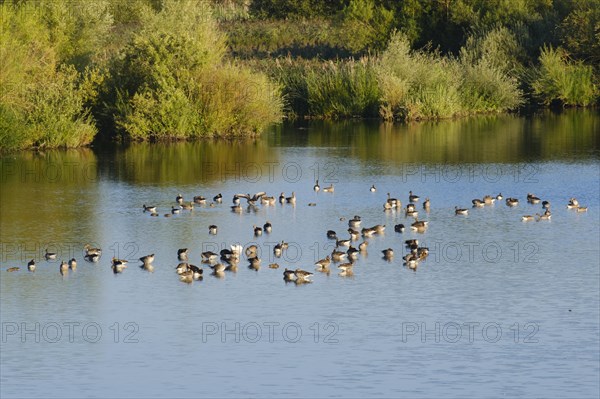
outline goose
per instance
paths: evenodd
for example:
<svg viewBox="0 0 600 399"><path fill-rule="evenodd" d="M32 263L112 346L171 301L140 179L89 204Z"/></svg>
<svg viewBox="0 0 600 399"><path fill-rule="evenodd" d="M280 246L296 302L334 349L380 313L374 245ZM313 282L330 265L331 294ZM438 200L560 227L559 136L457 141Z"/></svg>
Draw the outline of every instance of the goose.
<svg viewBox="0 0 600 399"><path fill-rule="evenodd" d="M256 245L249 245L245 250L245 255L250 258L251 257L255 256L258 248Z"/></svg>
<svg viewBox="0 0 600 399"><path fill-rule="evenodd" d="M28 269L30 272L34 272L36 268L36 263L34 259L31 259L28 263L27 265Z"/></svg>
<svg viewBox="0 0 600 399"><path fill-rule="evenodd" d="M258 192L250 196L250 194L235 194L240 198L244 198L246 199L248 204L250 205L254 205L258 201L264 196L266 195L266 192Z"/></svg>
<svg viewBox="0 0 600 399"><path fill-rule="evenodd" d="M549 220L551 219L551 215L545 214L541 215L538 213L536 213L537 221L545 220Z"/></svg>
<svg viewBox="0 0 600 399"><path fill-rule="evenodd" d="M430 209L430 199L427 197L424 202L423 205L424 210L429 211Z"/></svg>
<svg viewBox="0 0 600 399"><path fill-rule="evenodd" d="M412 249L414 248L418 248L418 239L410 239L405 241L405 246Z"/></svg>
<svg viewBox="0 0 600 399"><path fill-rule="evenodd" d="M404 232L405 228L406 227L402 224L396 224L394 227L394 231L400 233Z"/></svg>
<svg viewBox="0 0 600 399"><path fill-rule="evenodd" d="M174 207L173 205L171 212L173 214L179 214L181 210L181 207Z"/></svg>
<svg viewBox="0 0 600 399"><path fill-rule="evenodd" d="M176 267L176 270L177 274L181 275L184 272L188 270L189 270L188 263L182 262L183 263L179 263Z"/></svg>
<svg viewBox="0 0 600 399"><path fill-rule="evenodd" d="M418 211L413 208L408 208L407 206L407 209L405 213L406 216L417 217L418 215Z"/></svg>
<svg viewBox="0 0 600 399"><path fill-rule="evenodd" d="M376 188L375 185L372 185L370 189L371 192L376 192Z"/></svg>
<svg viewBox="0 0 600 399"><path fill-rule="evenodd" d="M193 210L194 208L193 202L190 202L189 205L184 203L180 206L185 210Z"/></svg>
<svg viewBox="0 0 600 399"><path fill-rule="evenodd" d="M339 246L345 247L349 247L350 245L351 240L349 239L345 240L336 240L336 247L341 247Z"/></svg>
<svg viewBox="0 0 600 399"><path fill-rule="evenodd" d="M362 250L362 252L366 251L367 247L368 247L368 243L367 241L363 241L358 247L361 252Z"/></svg>
<svg viewBox="0 0 600 399"><path fill-rule="evenodd" d="M152 217L157 217L160 215L156 212L154 212L149 215Z"/></svg>
<svg viewBox="0 0 600 399"><path fill-rule="evenodd" d="M334 250L331 255L331 259L332 257L333 261L338 262L346 258L347 257L347 253L346 252L336 251Z"/></svg>
<svg viewBox="0 0 600 399"><path fill-rule="evenodd" d="M121 273L126 267L127 269L126 261L119 259L113 258L112 263L112 269L114 273L114 274Z"/></svg>
<svg viewBox="0 0 600 399"><path fill-rule="evenodd" d="M337 235L335 231L331 230L328 230L327 233L327 238L332 239L337 239Z"/></svg>
<svg viewBox="0 0 600 399"><path fill-rule="evenodd" d="M483 207L485 205L483 201L479 199L473 199L472 201L473 207Z"/></svg>
<svg viewBox="0 0 600 399"><path fill-rule="evenodd" d="M294 270L290 270L286 268L283 273L284 277L284 280L289 281L291 281L295 279L296 277L295 272Z"/></svg>
<svg viewBox="0 0 600 399"><path fill-rule="evenodd" d="M21 269L18 267L11 267L9 268L5 271L10 272L15 272Z"/></svg>
<svg viewBox="0 0 600 399"><path fill-rule="evenodd" d="M75 258L73 258L69 260L68 264L70 269L74 271L77 269L77 262Z"/></svg>
<svg viewBox="0 0 600 399"><path fill-rule="evenodd" d="M412 191L409 191L409 202L418 202L420 199L420 197L416 195L414 195Z"/></svg>
<svg viewBox="0 0 600 399"><path fill-rule="evenodd" d="M369 237L373 236L376 232L374 229L370 228L363 228L361 231L363 237Z"/></svg>
<svg viewBox="0 0 600 399"><path fill-rule="evenodd" d="M416 269L418 265L418 260L416 259L411 259L407 261L406 260L405 265L408 267L413 270L417 270Z"/></svg>
<svg viewBox="0 0 600 399"><path fill-rule="evenodd" d="M140 258L138 259L144 264L149 264L153 263L153 262L155 258L155 254L149 254L151 255L147 255Z"/></svg>
<svg viewBox="0 0 600 399"><path fill-rule="evenodd" d="M207 252L202 252L201 256L202 258L202 262L206 263L215 261L218 259L219 255L211 251L205 251Z"/></svg>
<svg viewBox="0 0 600 399"><path fill-rule="evenodd" d="M279 202L282 204L284 204L286 200L285 194L286 193L282 192L279 197Z"/></svg>
<svg viewBox="0 0 600 399"><path fill-rule="evenodd" d="M258 227L255 225L253 225L253 229L255 237L256 236L261 236L263 232L262 227Z"/></svg>
<svg viewBox="0 0 600 399"><path fill-rule="evenodd" d="M267 222L263 225L263 231L264 229L265 233L271 233L272 231L272 225L269 221L265 221Z"/></svg>
<svg viewBox="0 0 600 399"><path fill-rule="evenodd" d="M542 208L545 209L549 209L550 207L550 202L546 200L542 202Z"/></svg>
<svg viewBox="0 0 600 399"><path fill-rule="evenodd" d="M238 204L236 205L231 206L231 211L235 213L242 213L243 211L242 205Z"/></svg>
<svg viewBox="0 0 600 399"><path fill-rule="evenodd" d="M385 259L389 259L393 258L394 254L394 252L392 248L388 248L383 250L382 249L383 256Z"/></svg>
<svg viewBox="0 0 600 399"><path fill-rule="evenodd" d="M184 199L182 195L183 194L178 194L175 199L177 203L181 205L182 204Z"/></svg>
<svg viewBox="0 0 600 399"><path fill-rule="evenodd" d="M343 263L337 266L341 271L345 272L350 270L353 269L353 263L349 262L347 263Z"/></svg>
<svg viewBox="0 0 600 399"><path fill-rule="evenodd" d="M226 267L226 266L221 263L217 263L214 265L213 265L208 266L212 269L213 273L221 273L225 271Z"/></svg>
<svg viewBox="0 0 600 399"><path fill-rule="evenodd" d="M148 206L144 204L143 203L143 208L144 212L148 212L155 213L156 211L156 206Z"/></svg>
<svg viewBox="0 0 600 399"><path fill-rule="evenodd" d="M356 215L355 214L354 218L349 220L349 227L354 228L355 228L359 227L362 222L361 217Z"/></svg>
<svg viewBox="0 0 600 399"><path fill-rule="evenodd" d="M415 222L411 224L411 228L414 230L418 230L417 231L426 229L428 226L429 221L422 221L416 220Z"/></svg>
<svg viewBox="0 0 600 399"><path fill-rule="evenodd" d="M63 261L62 261L59 267L59 270L61 274L64 274L68 272L69 267L67 262Z"/></svg>
<svg viewBox="0 0 600 399"><path fill-rule="evenodd" d="M87 255L84 256L85 260L91 262L95 263L99 261L100 257L100 254L96 253L91 254Z"/></svg>
<svg viewBox="0 0 600 399"><path fill-rule="evenodd" d="M493 205L496 200L496 198L489 195L485 195L483 198L483 201L485 205Z"/></svg>
<svg viewBox="0 0 600 399"><path fill-rule="evenodd" d="M267 205L274 205L276 201L275 197L273 196L262 196L260 201L261 201L262 204Z"/></svg>
<svg viewBox="0 0 600 399"><path fill-rule="evenodd" d="M499 201L503 199L503 197L501 193L499 193L498 195L497 193L496 200L497 200Z"/></svg>
<svg viewBox="0 0 600 399"><path fill-rule="evenodd" d="M49 252L47 248L45 254L45 259L48 260L55 260L57 257L57 253Z"/></svg>
<svg viewBox="0 0 600 399"><path fill-rule="evenodd" d="M357 258L360 251L357 249L351 246L350 246L346 253L347 253L349 259L354 260Z"/></svg>
<svg viewBox="0 0 600 399"><path fill-rule="evenodd" d="M538 197L531 193L528 193L527 196L527 202L531 203L532 204L537 204L541 201Z"/></svg>
<svg viewBox="0 0 600 399"><path fill-rule="evenodd" d="M243 248L243 246L239 244L233 244L229 246L234 255L237 256L241 255Z"/></svg>
<svg viewBox="0 0 600 399"><path fill-rule="evenodd" d="M235 205L240 205L240 197L238 195L234 195L233 198L232 203Z"/></svg>
<svg viewBox="0 0 600 399"><path fill-rule="evenodd" d="M522 216L521 219L524 222L532 221L534 220L534 216L530 215L524 215L526 216Z"/></svg>
<svg viewBox="0 0 600 399"><path fill-rule="evenodd" d="M320 260L315 263L316 266L319 271L324 271L329 269L329 265L331 264L331 259L329 255L325 258Z"/></svg>
<svg viewBox="0 0 600 399"><path fill-rule="evenodd" d="M190 283L192 283L194 274L192 270L186 270L182 272L179 277L181 282Z"/></svg>
<svg viewBox="0 0 600 399"><path fill-rule="evenodd" d="M193 202L201 205L206 203L206 198L204 196L198 195L200 196L194 196L193 198ZM183 206L183 203L182 204Z"/></svg>
<svg viewBox="0 0 600 399"><path fill-rule="evenodd" d="M101 255L102 250L99 248L95 248L93 247L89 244L85 244L84 246L85 254L86 256L95 255Z"/></svg>
<svg viewBox="0 0 600 399"><path fill-rule="evenodd" d="M417 259L418 257L418 249L416 248L412 249L411 248L411 252L402 258L405 262L411 259Z"/></svg>
<svg viewBox="0 0 600 399"><path fill-rule="evenodd" d="M212 235L217 235L218 230L218 226L216 225L210 225L208 228L209 234Z"/></svg>
<svg viewBox="0 0 600 399"><path fill-rule="evenodd" d="M198 280L202 278L203 273L203 269L197 266L192 264L188 264L187 267L193 274L193 276L192 274L193 279Z"/></svg>
<svg viewBox="0 0 600 399"><path fill-rule="evenodd" d="M317 192L320 190L319 181L317 178L315 185L313 186L313 190Z"/></svg>
<svg viewBox="0 0 600 399"><path fill-rule="evenodd" d="M579 213L587 212L588 208L589 207L583 206L578 206L576 210Z"/></svg>
<svg viewBox="0 0 600 399"><path fill-rule="evenodd" d="M295 192L292 192L292 195L290 197L286 197L286 202L292 204L296 204L296 199Z"/></svg>
<svg viewBox="0 0 600 399"><path fill-rule="evenodd" d="M177 254L180 261L184 261L188 259L188 248L183 248L178 250Z"/></svg>
<svg viewBox="0 0 600 399"><path fill-rule="evenodd" d="M303 280L308 281L313 275L313 273L297 268L294 272L295 275L297 280Z"/></svg>
<svg viewBox="0 0 600 399"><path fill-rule="evenodd" d="M397 208L401 207L401 205L400 201L395 198L391 198L391 194L388 192L387 194L388 198L386 202L388 204L393 208Z"/></svg>
<svg viewBox="0 0 600 399"><path fill-rule="evenodd" d="M394 209L394 206L393 206L387 202L385 204L384 202L383 209L384 207L384 212L389 211Z"/></svg>
<svg viewBox="0 0 600 399"><path fill-rule="evenodd" d="M407 212L412 212L416 210L416 207L414 203L408 203L405 209L406 212L409 213Z"/></svg>
<svg viewBox="0 0 600 399"><path fill-rule="evenodd" d="M360 232L351 228L347 228L349 229L347 230L350 235L350 239L353 241L358 240L360 237Z"/></svg>
<svg viewBox="0 0 600 399"><path fill-rule="evenodd" d="M324 187L323 190L325 192L331 193L334 192L334 185L332 184L328 187Z"/></svg>
<svg viewBox="0 0 600 399"><path fill-rule="evenodd" d="M570 199L567 205L567 208L572 209L576 209L579 205L579 204L578 200L574 198L570 198Z"/></svg>
<svg viewBox="0 0 600 399"><path fill-rule="evenodd" d="M379 224L374 226L371 229L375 230L376 234L383 234L385 230L386 226L384 225Z"/></svg>
<svg viewBox="0 0 600 399"><path fill-rule="evenodd" d="M276 257L280 257L283 251L284 247L284 243L282 240L282 243L279 243L275 245L273 250L275 258Z"/></svg>
<svg viewBox="0 0 600 399"><path fill-rule="evenodd" d="M417 250L417 255L420 261L426 258L429 254L429 249L426 247L419 247Z"/></svg>
<svg viewBox="0 0 600 399"><path fill-rule="evenodd" d="M249 268L253 269L257 271L259 270L261 262L261 259L256 256L253 257L249 258L248 257L249 264L250 262Z"/></svg>
<svg viewBox="0 0 600 399"><path fill-rule="evenodd" d="M458 208L458 206L455 206L455 215L468 215L468 210L466 209Z"/></svg>
<svg viewBox="0 0 600 399"><path fill-rule="evenodd" d="M229 264L225 269L225 270L230 272L235 273L238 271L238 267L237 263L231 263L233 264Z"/></svg>
<svg viewBox="0 0 600 399"><path fill-rule="evenodd" d="M515 207L517 206L519 202L518 199L509 197L509 198L506 199L506 205L510 207Z"/></svg>
<svg viewBox="0 0 600 399"><path fill-rule="evenodd" d="M221 193L217 194L217 195L213 197L213 201L216 203L222 203L222 197L223 197Z"/></svg>

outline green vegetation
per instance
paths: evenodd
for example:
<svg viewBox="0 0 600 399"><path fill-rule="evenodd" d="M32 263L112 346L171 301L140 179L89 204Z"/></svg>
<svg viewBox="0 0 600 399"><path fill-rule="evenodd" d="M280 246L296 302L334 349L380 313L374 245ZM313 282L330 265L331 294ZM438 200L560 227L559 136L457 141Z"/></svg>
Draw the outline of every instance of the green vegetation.
<svg viewBox="0 0 600 399"><path fill-rule="evenodd" d="M499 113L514 110L527 102L540 105L591 106L599 103L600 49L600 5L597 0L402 0L96 0L92 2L65 0L0 0L0 150L36 147L79 147L99 138L144 141L253 136L284 116L318 118L378 118L401 121L446 118L483 113Z"/></svg>

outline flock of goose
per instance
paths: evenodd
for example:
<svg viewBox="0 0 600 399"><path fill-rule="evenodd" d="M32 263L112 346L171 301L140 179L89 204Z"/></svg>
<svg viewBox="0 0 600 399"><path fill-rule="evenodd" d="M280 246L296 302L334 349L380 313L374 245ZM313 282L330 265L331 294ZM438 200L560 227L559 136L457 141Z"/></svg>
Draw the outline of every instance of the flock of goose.
<svg viewBox="0 0 600 399"><path fill-rule="evenodd" d="M329 274L332 262L336 263L341 276L352 276L354 264L358 257L365 254L369 243L367 238L384 233L386 226L380 224L359 229L362 223L361 217L357 215L348 220L348 239L341 239L335 231L329 229L326 234L328 239L335 240L335 248L331 254L315 263L316 271ZM249 245L245 248L237 243L228 249L221 250L219 254L209 251L201 253L201 262L209 267L214 277L223 277L226 272L236 272L243 252L249 264L248 268L258 271L261 266L261 260L258 255L259 248L255 245ZM243 213L244 209L241 204L242 199L247 200L247 212L256 211L258 203L269 207L277 203L296 205L296 196L294 192L287 198L283 192L276 198L263 192L252 194L234 194L232 201L231 212ZM414 217L414 222L410 224L410 229L419 233L425 233L430 222L418 219L417 204L421 198L410 190L408 197L409 203L403 208L401 201L387 193L387 199L383 205L384 212L403 210L406 216ZM182 248L177 251L178 264L175 269L181 281L188 283L203 278L203 268L189 263L189 249ZM420 262L426 259L429 253L428 248L420 246L418 239L405 240L405 246L408 253L403 257L404 265L415 271ZM527 203L534 205L541 203L542 213L521 216L522 222L551 220L550 202L542 200L533 194L527 193ZM164 213L165 218L186 210L194 210L194 204L207 205L207 199L202 196L196 196L189 203L185 202L182 194L178 194L175 199L176 204L171 207L170 213ZM299 268L292 270L286 268L283 273L284 281L298 284L309 283L314 273ZM503 200L502 193L495 196L488 195L472 200L472 208L480 208L492 205L497 201ZM98 262L103 251L86 244L84 248L84 259L89 262ZM62 276L77 269L77 260L73 258L67 262L62 261L58 267ZM127 267L128 260L113 258L111 262L112 271L116 274L123 272ZM141 268L148 271L153 271L154 253L139 258ZM255 237L272 231L272 224L268 221L262 226L253 226ZM587 212L587 207L581 206L575 197L567 202L567 208L580 212ZM288 243L283 241L273 247L273 254L278 259L288 247ZM395 255L392 247L382 250L382 258L391 262ZM148 212L153 216L159 216L156 206L143 204L143 212ZM321 188L317 179L313 191L335 192L333 184L327 187ZM509 208L519 206L519 199L510 197L504 201ZM212 207L223 202L223 196L219 192L208 205ZM456 206L454 210L457 216L468 215L470 210ZM57 259L57 254L50 252L46 248L45 259L48 261ZM422 206L425 212L429 213L431 205L429 198L425 198ZM35 272L37 262L33 258L27 265L29 272ZM218 226L211 224L208 228L208 233L215 236L218 232ZM402 233L405 229L404 224L395 224L394 232ZM278 263L271 263L268 268L279 269ZM363 241L355 247L351 244L363 237ZM19 270L19 267L12 267L6 270L12 272ZM376 192L376 187L372 184L369 191Z"/></svg>

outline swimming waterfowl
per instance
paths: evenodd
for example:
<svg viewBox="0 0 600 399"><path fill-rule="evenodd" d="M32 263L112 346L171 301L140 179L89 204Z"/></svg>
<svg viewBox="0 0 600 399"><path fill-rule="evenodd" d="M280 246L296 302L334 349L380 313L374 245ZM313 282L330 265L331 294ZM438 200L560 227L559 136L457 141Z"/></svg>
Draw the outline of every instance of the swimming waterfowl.
<svg viewBox="0 0 600 399"><path fill-rule="evenodd" d="M350 246L346 253L347 253L348 257L351 261L357 259L358 255L360 251L357 249L351 246Z"/></svg>
<svg viewBox="0 0 600 399"><path fill-rule="evenodd" d="M56 259L57 255L56 253L50 252L46 248L45 259L48 260L52 260Z"/></svg>
<svg viewBox="0 0 600 399"><path fill-rule="evenodd" d="M273 196L262 196L260 201L261 201L262 204L267 205L274 205L276 201L275 197Z"/></svg>
<svg viewBox="0 0 600 399"><path fill-rule="evenodd" d="M360 237L360 232L351 228L347 228L349 229L347 230L350 235L350 239L354 241L359 239Z"/></svg>
<svg viewBox="0 0 600 399"><path fill-rule="evenodd" d="M376 188L375 185L372 185L370 189L371 192L376 192Z"/></svg>
<svg viewBox="0 0 600 399"><path fill-rule="evenodd" d="M284 244L283 240L282 242L275 245L273 250L275 258L276 257L280 257L283 251L285 242Z"/></svg>
<svg viewBox="0 0 600 399"><path fill-rule="evenodd" d="M295 272L294 270L290 270L286 268L283 273L284 277L284 280L289 281L293 281L296 277Z"/></svg>
<svg viewBox="0 0 600 399"><path fill-rule="evenodd" d="M345 239L347 240L336 240L336 247L340 247L341 246L345 247L349 247L350 245L351 240L349 239Z"/></svg>
<svg viewBox="0 0 600 399"><path fill-rule="evenodd" d="M241 255L243 248L243 246L239 244L233 244L229 246L234 255L239 256Z"/></svg>
<svg viewBox="0 0 600 399"><path fill-rule="evenodd" d="M499 193L498 195L497 193L496 200L497 200L499 201L503 199L503 197L501 193Z"/></svg>
<svg viewBox="0 0 600 399"><path fill-rule="evenodd" d="M403 257L402 259L406 262L412 259L418 259L418 252L417 248L413 248L415 249L411 249L411 252Z"/></svg>
<svg viewBox="0 0 600 399"><path fill-rule="evenodd" d="M234 205L240 205L240 201L241 202L239 197L237 196L239 195L234 195L232 201Z"/></svg>
<svg viewBox="0 0 600 399"><path fill-rule="evenodd" d="M193 210L194 208L193 202L190 202L189 205L184 203L180 206L184 209L187 210Z"/></svg>
<svg viewBox="0 0 600 399"><path fill-rule="evenodd" d="M188 248L181 248L183 249L179 249L177 253L178 254L178 258L180 261L184 261L188 259Z"/></svg>
<svg viewBox="0 0 600 399"><path fill-rule="evenodd" d="M149 264L153 263L155 256L155 254L152 254L144 256L138 259L140 260L140 261L145 264Z"/></svg>
<svg viewBox="0 0 600 399"><path fill-rule="evenodd" d="M493 205L496 200L497 199L489 195L485 195L483 198L483 201L485 205Z"/></svg>
<svg viewBox="0 0 600 399"><path fill-rule="evenodd" d="M456 205L455 208L455 215L468 215L468 210L466 209L458 208Z"/></svg>
<svg viewBox="0 0 600 399"><path fill-rule="evenodd" d="M259 270L261 262L261 259L256 256L253 257L249 258L248 257L249 264L250 262L249 268L253 269L257 271Z"/></svg>
<svg viewBox="0 0 600 399"><path fill-rule="evenodd" d="M292 192L292 195L290 197L286 197L286 202L291 204L295 204L296 203L296 199L295 192Z"/></svg>
<svg viewBox="0 0 600 399"><path fill-rule="evenodd" d="M587 212L588 208L587 206L578 206L576 210L579 213Z"/></svg>
<svg viewBox="0 0 600 399"><path fill-rule="evenodd" d="M235 194L240 198L244 198L246 199L248 204L251 205L255 205L257 201L259 201L262 197L266 195L266 192L258 192L252 195L248 194Z"/></svg>
<svg viewBox="0 0 600 399"><path fill-rule="evenodd" d="M394 231L400 233L404 232L405 228L406 227L402 224L396 224L394 227Z"/></svg>
<svg viewBox="0 0 600 399"><path fill-rule="evenodd" d="M71 258L73 259L70 259L68 264L70 269L74 271L77 269L77 262L75 258Z"/></svg>
<svg viewBox="0 0 600 399"><path fill-rule="evenodd" d="M399 200L395 198L392 198L390 193L388 192L387 194L388 198L386 202L388 204L393 208L397 208L401 207L401 204Z"/></svg>
<svg viewBox="0 0 600 399"><path fill-rule="evenodd" d="M225 271L226 267L226 266L221 263L217 263L214 265L213 265L208 266L212 269L213 273L221 273Z"/></svg>
<svg viewBox="0 0 600 399"><path fill-rule="evenodd" d="M34 272L36 268L36 264L34 259L31 259L28 263L27 265L28 269L30 272Z"/></svg>
<svg viewBox="0 0 600 399"><path fill-rule="evenodd" d="M201 252L202 262L206 263L215 261L218 259L219 255L211 251Z"/></svg>
<svg viewBox="0 0 600 399"><path fill-rule="evenodd" d="M91 244L86 244L84 245L85 255L88 256L92 255L96 255L100 256L102 251L100 248L95 248L90 245Z"/></svg>
<svg viewBox="0 0 600 399"><path fill-rule="evenodd" d="M532 204L537 204L542 200L533 194L529 193L527 195L527 202L531 203Z"/></svg>
<svg viewBox="0 0 600 399"><path fill-rule="evenodd" d="M155 213L156 211L156 206L148 206L144 204L143 203L143 208L144 212L148 212Z"/></svg>
<svg viewBox="0 0 600 399"><path fill-rule="evenodd" d="M473 199L472 201L473 207L484 207L485 203L482 200L478 199Z"/></svg>
<svg viewBox="0 0 600 399"><path fill-rule="evenodd" d="M374 229L370 228L363 228L361 231L363 237L369 237L373 236L376 232Z"/></svg>
<svg viewBox="0 0 600 399"><path fill-rule="evenodd" d="M60 265L59 268L60 273L63 274L67 272L69 268L68 263L63 260Z"/></svg>
<svg viewBox="0 0 600 399"><path fill-rule="evenodd" d="M263 225L263 230L267 233L271 233L272 231L272 225L269 221L265 221L267 222Z"/></svg>
<svg viewBox="0 0 600 399"><path fill-rule="evenodd" d="M236 263L230 263L225 269L225 271L230 271L228 272L236 273L238 270L238 264Z"/></svg>
<svg viewBox="0 0 600 399"><path fill-rule="evenodd" d="M8 272L15 272L21 269L18 267L11 267L5 270Z"/></svg>
<svg viewBox="0 0 600 399"><path fill-rule="evenodd" d="M328 230L327 233L327 238L332 239L337 239L337 237L336 232L332 230Z"/></svg>
<svg viewBox="0 0 600 399"><path fill-rule="evenodd" d="M189 270L188 263L182 262L183 263L179 263L176 267L176 270L177 274L181 275L184 272Z"/></svg>
<svg viewBox="0 0 600 399"><path fill-rule="evenodd" d="M515 207L517 206L519 202L517 198L512 198L510 197L506 199L506 205L510 207Z"/></svg>
<svg viewBox="0 0 600 399"><path fill-rule="evenodd" d="M430 209L430 199L427 197L424 202L423 205L424 210L429 211Z"/></svg>
<svg viewBox="0 0 600 399"><path fill-rule="evenodd" d="M188 264L187 267L187 269L193 273L192 275L193 279L198 280L202 278L203 273L203 269L197 266L192 264Z"/></svg>
<svg viewBox="0 0 600 399"><path fill-rule="evenodd" d="M168 214L164 214L164 217L170 217L173 215L166 213Z"/></svg>
<svg viewBox="0 0 600 399"><path fill-rule="evenodd" d="M262 235L263 232L262 227L258 227L255 225L253 225L253 231L255 236L259 236Z"/></svg>
<svg viewBox="0 0 600 399"><path fill-rule="evenodd" d="M173 215L174 214L179 214L181 210L181 208L179 207L175 207L173 206L171 211Z"/></svg>
<svg viewBox="0 0 600 399"><path fill-rule="evenodd" d="M334 192L334 185L332 184L328 187L324 187L323 190L325 192L330 192L328 193Z"/></svg>
<svg viewBox="0 0 600 399"><path fill-rule="evenodd" d="M94 262L94 263L98 262L100 258L100 254L98 253L93 253L91 254L86 254L84 257L84 259L90 262Z"/></svg>
<svg viewBox="0 0 600 399"><path fill-rule="evenodd" d="M418 230L417 231L426 229L428 226L429 221L422 221L416 220L415 222L411 224L411 228L414 230Z"/></svg>
<svg viewBox="0 0 600 399"><path fill-rule="evenodd" d="M221 193L217 194L217 195L213 197L213 201L217 203L222 203L222 199L223 197Z"/></svg>
<svg viewBox="0 0 600 399"><path fill-rule="evenodd" d="M188 270L183 271L179 276L181 282L190 283L192 283L193 279L193 275L194 275L193 271L188 269Z"/></svg>
<svg viewBox="0 0 600 399"><path fill-rule="evenodd" d="M521 220L525 222L532 221L534 220L534 216L530 215L525 215L521 217Z"/></svg>
<svg viewBox="0 0 600 399"><path fill-rule="evenodd" d="M385 204L384 202L383 209L384 207L384 212L393 210L394 208L394 206L393 206L387 202Z"/></svg>
<svg viewBox="0 0 600 399"><path fill-rule="evenodd" d="M312 202L308 203L309 208L310 207L313 207L317 205L316 203Z"/></svg>
<svg viewBox="0 0 600 399"><path fill-rule="evenodd" d="M279 202L282 204L284 204L286 200L285 194L286 193L282 192L279 197Z"/></svg>
<svg viewBox="0 0 600 399"><path fill-rule="evenodd" d="M353 263L347 262L349 263L343 263L337 266L341 271L348 271L352 269L353 269Z"/></svg>
<svg viewBox="0 0 600 399"><path fill-rule="evenodd" d="M579 205L579 204L578 200L574 198L570 198L569 203L568 201L567 208L570 209L576 209Z"/></svg>
<svg viewBox="0 0 600 399"><path fill-rule="evenodd" d="M429 249L426 247L419 247L417 250L417 255L419 260L423 260L424 259L428 256L429 252Z"/></svg>
<svg viewBox="0 0 600 399"><path fill-rule="evenodd" d="M243 207L239 204L231 206L231 208L232 212L237 213L242 213L243 211Z"/></svg>
<svg viewBox="0 0 600 399"><path fill-rule="evenodd" d="M156 212L154 212L149 215L152 217L157 217L160 215Z"/></svg>
<svg viewBox="0 0 600 399"><path fill-rule="evenodd" d="M384 225L379 224L374 226L371 229L375 231L378 234L383 234L385 230L386 226Z"/></svg>
<svg viewBox="0 0 600 399"><path fill-rule="evenodd" d="M389 259L393 258L394 254L394 252L392 248L388 248L383 250L382 249L383 256L385 259Z"/></svg>
<svg viewBox="0 0 600 399"><path fill-rule="evenodd" d="M549 220L551 219L551 215L544 214L540 215L539 213L536 213L537 221L545 220Z"/></svg>
<svg viewBox="0 0 600 399"><path fill-rule="evenodd" d="M417 270L416 269L418 265L418 260L416 259L411 259L407 261L406 260L405 265L408 267L413 270Z"/></svg>
<svg viewBox="0 0 600 399"><path fill-rule="evenodd" d="M120 273L126 268L127 268L126 262L121 261L123 260L115 259L113 257L112 269L114 274Z"/></svg>
<svg viewBox="0 0 600 399"><path fill-rule="evenodd" d="M320 190L319 181L317 178L315 185L313 186L313 190L318 192Z"/></svg>
<svg viewBox="0 0 600 399"><path fill-rule="evenodd" d="M418 215L418 211L413 207L412 208L408 207L407 206L405 213L406 216L415 217L415 219Z"/></svg>
<svg viewBox="0 0 600 399"><path fill-rule="evenodd" d="M353 217L354 218L349 220L349 227L354 228L359 227L362 222L361 217L356 215Z"/></svg>
<svg viewBox="0 0 600 399"><path fill-rule="evenodd" d="M542 208L545 209L549 209L550 207L550 202L546 200L542 202Z"/></svg>
<svg viewBox="0 0 600 399"><path fill-rule="evenodd" d="M294 272L295 275L297 280L301 280L308 281L313 275L313 273L297 268Z"/></svg>
<svg viewBox="0 0 600 399"><path fill-rule="evenodd" d="M366 251L367 247L368 247L368 243L367 241L363 241L358 247L360 251Z"/></svg>
<svg viewBox="0 0 600 399"><path fill-rule="evenodd" d="M340 251L336 251L334 250L331 255L332 260L336 262L338 262L346 258L348 253Z"/></svg>
<svg viewBox="0 0 600 399"><path fill-rule="evenodd" d="M416 195L414 195L412 191L409 191L409 202L418 202L420 199L420 197Z"/></svg>
<svg viewBox="0 0 600 399"><path fill-rule="evenodd" d="M218 229L219 228L215 225L210 225L208 228L209 234L213 235L217 235Z"/></svg>
<svg viewBox="0 0 600 399"><path fill-rule="evenodd" d="M252 257L255 255L258 248L257 246L253 244L254 245L249 245L245 250L245 255L248 257Z"/></svg>
<svg viewBox="0 0 600 399"><path fill-rule="evenodd" d="M193 197L193 202L201 205L206 203L206 198L204 196L198 195ZM183 206L183 202L181 205Z"/></svg>
<svg viewBox="0 0 600 399"><path fill-rule="evenodd" d="M325 258L320 260L315 263L316 266L319 271L327 271L329 270L329 266L331 263L331 259L329 255Z"/></svg>
<svg viewBox="0 0 600 399"><path fill-rule="evenodd" d="M183 194L178 194L175 199L178 204L182 204L184 199L182 195Z"/></svg>

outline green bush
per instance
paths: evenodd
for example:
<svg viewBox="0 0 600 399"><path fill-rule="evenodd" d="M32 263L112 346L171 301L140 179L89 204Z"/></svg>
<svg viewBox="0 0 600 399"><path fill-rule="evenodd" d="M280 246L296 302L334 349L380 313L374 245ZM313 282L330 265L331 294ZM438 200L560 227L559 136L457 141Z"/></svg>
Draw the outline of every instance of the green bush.
<svg viewBox="0 0 600 399"><path fill-rule="evenodd" d="M534 93L540 100L543 103L547 105L557 101L565 105L583 106L587 106L598 100L598 88L594 83L593 68L577 61L569 61L568 56L564 50L560 48L555 49L544 46L539 57L540 66L534 71L531 85Z"/></svg>

